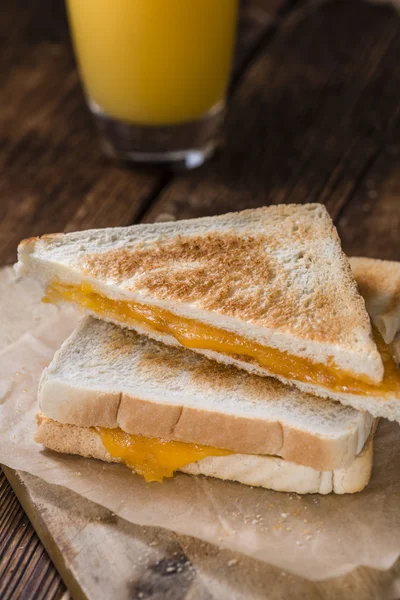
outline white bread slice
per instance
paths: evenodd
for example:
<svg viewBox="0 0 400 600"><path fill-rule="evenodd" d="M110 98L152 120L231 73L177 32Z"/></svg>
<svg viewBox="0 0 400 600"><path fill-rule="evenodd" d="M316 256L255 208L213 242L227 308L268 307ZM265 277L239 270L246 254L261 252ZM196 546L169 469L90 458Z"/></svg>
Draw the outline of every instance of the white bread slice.
<svg viewBox="0 0 400 600"><path fill-rule="evenodd" d="M380 334L389 347L395 361L400 367L400 262L382 260L363 257L351 257L349 261L361 294L365 300L367 310Z"/></svg>
<svg viewBox="0 0 400 600"><path fill-rule="evenodd" d="M222 448L245 454L274 454L321 471L329 471L351 464L364 445L371 429L372 417L368 414L305 394L274 379L254 376L230 366L223 366L182 348L171 348L128 330L90 317L85 319L64 343L42 376L39 388L39 409L48 417L58 422L86 427L97 426L120 428L129 433L195 443Z"/></svg>
<svg viewBox="0 0 400 600"><path fill-rule="evenodd" d="M209 457L183 467L180 471L195 475L202 475L239 482L247 485L266 488L278 491L293 492L300 494L313 493L327 494L333 492L337 494L354 493L362 490L369 482L373 460L373 438L375 430L375 425L362 451L347 468L322 472L312 468L303 466L272 456L237 454L218 457ZM38 427L35 440L51 450L61 453L76 454L84 457L100 459L106 462L120 462L108 453L95 429L62 424L39 414L37 417Z"/></svg>
<svg viewBox="0 0 400 600"><path fill-rule="evenodd" d="M342 251L336 230L325 208L319 204L274 206L213 217L185 221L51 235L26 240L19 245L17 273L33 275L39 278L45 287L54 280L76 285L87 282L106 297L134 302L165 309L176 315L214 326L269 347L322 364L335 363L337 367L358 377L366 377L375 382L380 382L383 375L382 361L372 337L370 324L364 303L357 290L348 261ZM211 357L263 375L277 375L247 360L237 360L226 354L199 350ZM147 327L113 318L114 322L147 334L168 344L178 344L172 335L156 334ZM306 385L310 392L325 394L331 393L314 385ZM296 384L295 379L280 380Z"/></svg>
<svg viewBox="0 0 400 600"><path fill-rule="evenodd" d="M386 344L392 344L400 331L400 262L390 261L360 257L351 257L349 261L361 294L365 300L367 310L377 328L381 334Z"/></svg>
<svg viewBox="0 0 400 600"><path fill-rule="evenodd" d="M209 350L196 349L195 352L223 365L234 366L251 374L263 377L274 377L281 382L292 387L296 386L299 390L306 394L336 401L360 411L366 411L376 418L382 417L392 421L400 422L400 387L395 393L381 394L378 385L376 395L353 394L348 392L337 392L321 386L288 379L270 373L254 362L247 362L244 357L232 356ZM159 332L155 333L146 326L137 324L133 329L137 333L169 346L182 348L174 337ZM400 364L399 336L397 336L391 346L392 353L396 362Z"/></svg>

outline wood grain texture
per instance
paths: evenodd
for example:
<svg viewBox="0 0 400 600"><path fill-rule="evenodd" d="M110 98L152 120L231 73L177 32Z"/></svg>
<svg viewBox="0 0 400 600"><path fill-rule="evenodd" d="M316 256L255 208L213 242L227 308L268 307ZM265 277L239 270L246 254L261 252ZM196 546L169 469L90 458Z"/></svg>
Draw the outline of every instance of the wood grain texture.
<svg viewBox="0 0 400 600"><path fill-rule="evenodd" d="M20 477L7 469L7 474L24 507L75 599L80 600L90 599L103 600L114 598L125 600L144 598L168 598L182 600L190 597L192 585L196 587L196 599L207 600L211 597L200 581L195 582L197 573L173 534L159 529L138 527L122 520L105 509L96 505L65 489L49 485L37 478L24 474Z"/></svg>
<svg viewBox="0 0 400 600"><path fill-rule="evenodd" d="M390 130L383 146L370 163L349 202L345 205L338 221L338 227L344 249L348 253L381 258L400 261L400 122L398 121Z"/></svg>
<svg viewBox="0 0 400 600"><path fill-rule="evenodd" d="M255 560L223 550L195 539L176 535L156 528L135 526L86 500L69 490L48 485L39 479L25 474L21 480L7 469L7 473L17 493L64 579L68 584L76 600L107 600L114 598L120 600L265 600L267 591L269 600L395 600L400 597L400 560L389 572L361 568L346 576L323 582L310 582Z"/></svg>
<svg viewBox="0 0 400 600"><path fill-rule="evenodd" d="M226 131L226 146L218 158L192 174L173 180L145 216L146 221L172 219L213 214L271 203L321 201L327 205L332 215L336 216L358 187L371 162L381 149L396 117L399 105L400 72L396 65L400 50L400 18L392 7L338 0L325 4L299 9L282 23L277 35L258 57L242 79L229 108Z"/></svg>
<svg viewBox="0 0 400 600"><path fill-rule="evenodd" d="M0 596L1 600L9 600L13 598L43 600L60 600L65 592L65 587L25 514L3 473L0 473Z"/></svg>

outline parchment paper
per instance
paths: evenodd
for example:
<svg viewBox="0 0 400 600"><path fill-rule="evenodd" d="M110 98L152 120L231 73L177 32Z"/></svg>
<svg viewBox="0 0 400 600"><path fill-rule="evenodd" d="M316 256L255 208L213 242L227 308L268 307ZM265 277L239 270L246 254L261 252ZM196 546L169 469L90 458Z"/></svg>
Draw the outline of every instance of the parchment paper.
<svg viewBox="0 0 400 600"><path fill-rule="evenodd" d="M361 565L384 569L389 568L400 554L400 429L398 425L382 420L376 438L373 477L366 491L350 496L302 496L246 487L239 484L181 474L161 484L148 484L121 465L111 465L95 461L43 451L34 441L37 384L43 367L50 361L54 352L76 324L78 316L71 310L39 306L40 292L36 286L27 289L27 282L16 284L10 270L0 272L0 298L8 297L5 303L2 299L2 326L0 364L0 463L38 476L50 483L62 485L107 508L127 520L140 525L163 527L182 534L195 537L266 562L309 579L316 580L343 574Z"/></svg>

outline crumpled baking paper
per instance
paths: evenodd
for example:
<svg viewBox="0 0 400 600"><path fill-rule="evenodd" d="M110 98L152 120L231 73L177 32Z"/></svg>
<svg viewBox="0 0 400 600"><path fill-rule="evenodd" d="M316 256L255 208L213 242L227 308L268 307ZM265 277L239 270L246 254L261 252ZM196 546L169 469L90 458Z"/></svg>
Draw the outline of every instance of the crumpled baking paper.
<svg viewBox="0 0 400 600"><path fill-rule="evenodd" d="M382 569L390 568L400 554L400 427L382 419L375 440L375 458L371 484L361 493L349 496L302 496L247 487L240 484L181 474L162 483L147 483L123 466L48 452L34 442L37 385L42 370L50 361L54 352L75 326L79 317L74 310L40 306L40 289L33 283L16 283L10 270L3 270L0 274L0 293L3 323L0 338L0 463L39 476L49 483L62 485L103 506L134 524L162 527L184 535L191 536L268 563L311 580L318 580L343 574L361 565Z"/></svg>

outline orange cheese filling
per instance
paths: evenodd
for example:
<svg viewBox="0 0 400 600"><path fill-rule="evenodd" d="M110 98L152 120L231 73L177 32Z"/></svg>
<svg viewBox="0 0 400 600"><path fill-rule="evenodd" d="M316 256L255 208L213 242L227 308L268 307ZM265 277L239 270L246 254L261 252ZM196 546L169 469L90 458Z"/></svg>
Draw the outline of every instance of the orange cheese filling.
<svg viewBox="0 0 400 600"><path fill-rule="evenodd" d="M61 300L77 304L101 317L105 317L125 325L143 324L155 331L173 336L179 343L188 348L212 350L220 353L234 356L240 359L254 361L274 374L291 380L318 385L336 392L352 393L357 395L382 396L393 394L400 394L400 370L396 367L389 350L380 335L376 332L376 342L384 364L384 376L381 383L375 384L357 377L340 369L334 363L326 364L313 362L307 358L293 355L275 348L264 346L246 338L200 322L174 314L164 309L134 302L109 298L104 296L88 284L72 285L54 281L48 287L44 301L56 303Z"/></svg>
<svg viewBox="0 0 400 600"><path fill-rule="evenodd" d="M161 439L129 434L120 429L97 428L97 431L101 438L103 444L112 457L118 459L141 476L148 482L161 481L164 477L169 478L173 476L175 471L189 464L210 456L225 456L233 453L229 451L195 444L176 441L166 441Z"/></svg>

